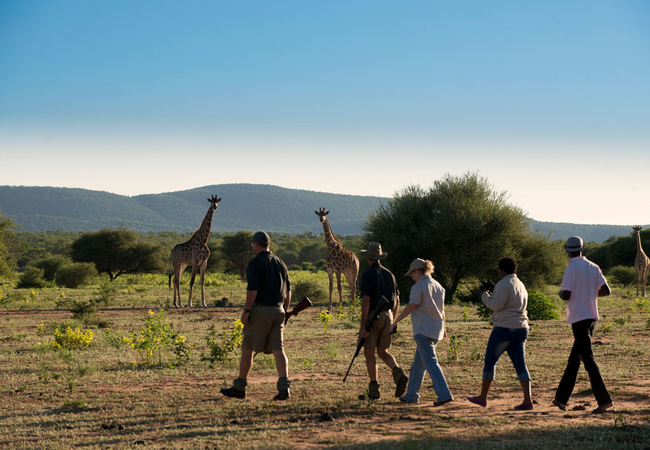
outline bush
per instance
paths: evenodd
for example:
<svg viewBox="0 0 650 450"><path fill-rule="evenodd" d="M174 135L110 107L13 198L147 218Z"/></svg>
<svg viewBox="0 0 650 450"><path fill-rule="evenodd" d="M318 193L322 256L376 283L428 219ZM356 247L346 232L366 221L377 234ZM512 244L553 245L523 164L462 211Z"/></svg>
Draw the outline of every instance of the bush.
<svg viewBox="0 0 650 450"><path fill-rule="evenodd" d="M43 278L47 281L54 281L56 272L62 267L71 263L72 261L68 258L62 255L54 255L45 258L35 263L34 266L44 271Z"/></svg>
<svg viewBox="0 0 650 450"><path fill-rule="evenodd" d="M305 296L309 297L313 302L329 300L328 294L324 288L319 284L316 276L301 276L301 277L292 281L291 289L292 293L292 303L296 303ZM335 285L333 292L333 302L335 303L338 297L337 289ZM342 292L344 300L347 298L345 288ZM349 293L347 293L348 299L349 297Z"/></svg>
<svg viewBox="0 0 650 450"><path fill-rule="evenodd" d="M92 263L72 263L63 266L56 272L55 279L57 284L70 288L76 289L80 286L88 284L93 277L97 275L97 271L95 267Z"/></svg>
<svg viewBox="0 0 650 450"><path fill-rule="evenodd" d="M34 267L28 267L25 272L20 275L16 288L41 288L45 287L46 283L43 277L44 273L43 269L41 269Z"/></svg>
<svg viewBox="0 0 650 450"><path fill-rule="evenodd" d="M528 290L528 300L527 311L529 320L555 320L560 319L559 309L550 299L539 292L534 290Z"/></svg>
<svg viewBox="0 0 650 450"><path fill-rule="evenodd" d="M622 285L624 287L636 283L636 272L634 268L629 266L623 266L619 265L614 267L613 267L607 271L608 277L612 278L610 282Z"/></svg>

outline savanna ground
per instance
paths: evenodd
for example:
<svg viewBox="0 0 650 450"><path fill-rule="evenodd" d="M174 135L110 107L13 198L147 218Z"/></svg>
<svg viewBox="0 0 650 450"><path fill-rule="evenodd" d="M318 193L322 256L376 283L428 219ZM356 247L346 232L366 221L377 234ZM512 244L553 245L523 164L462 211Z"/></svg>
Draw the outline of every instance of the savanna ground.
<svg viewBox="0 0 650 450"><path fill-rule="evenodd" d="M170 309L171 292L163 275L117 278L110 302L95 314L74 320L70 311L56 306L63 299L87 300L98 296L99 285L77 290L49 288L38 291L12 289L8 284L0 287L0 448L44 449L77 447L98 448L331 448L650 448L650 341L648 337L648 303L636 302L632 291L615 287L613 296L600 300L601 320L597 326L593 349L616 406L616 412L599 415L590 414L596 405L583 369L566 413L550 406L572 344L570 327L562 320L532 322L526 360L533 379L534 411L521 412L511 409L522 401L520 387L507 356L500 360L487 408L471 405L465 397L479 393L483 354L491 326L477 317L475 305L447 305L448 338L436 348L444 372L456 401L437 409L432 406L435 396L427 374L420 405L404 405L393 396L394 385L388 367L380 366L381 399L375 402L357 400L368 384L363 355L358 358L345 385L341 382L354 351L358 323L349 315L334 315L326 328L325 298L290 321L285 333L285 344L290 363L292 398L285 402L272 402L277 376L271 355L256 355L246 400L228 399L218 392L237 376L238 352L223 364L213 364L200 358L209 351L205 339L211 329L228 331L241 314L245 285L230 276L210 275L205 292L209 308L197 307L196 289L194 309ZM171 349L145 363L132 348L116 339L142 327L151 309L156 315L162 306L175 333L185 336L194 353L180 365ZM53 341L52 329L58 323L93 330L94 337L88 349L54 349L49 343ZM414 353L410 321L405 319L393 341L392 354L408 370ZM293 272L294 279L310 278L326 289L326 274L313 275ZM553 285L544 292L561 305ZM188 291L186 283L182 289L185 304Z"/></svg>

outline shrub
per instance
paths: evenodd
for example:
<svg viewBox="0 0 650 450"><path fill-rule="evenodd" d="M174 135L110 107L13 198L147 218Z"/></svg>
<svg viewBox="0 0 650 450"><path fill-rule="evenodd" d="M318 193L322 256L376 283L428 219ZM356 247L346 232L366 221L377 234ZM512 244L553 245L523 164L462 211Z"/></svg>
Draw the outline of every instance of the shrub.
<svg viewBox="0 0 650 450"><path fill-rule="evenodd" d="M94 336L91 330L82 331L79 327L73 329L71 326L57 325L53 331L54 340L48 343L49 346L56 349L78 349L90 346ZM41 321L37 326L38 334L44 334L47 327L45 322Z"/></svg>
<svg viewBox="0 0 650 450"><path fill-rule="evenodd" d="M243 339L243 323L237 318L232 325L223 329L220 336L213 327L206 338L206 343L210 352L201 356L201 360L222 364L230 360L231 356L241 344Z"/></svg>
<svg viewBox="0 0 650 450"><path fill-rule="evenodd" d="M162 351L165 349L172 349L176 356L179 363L187 361L191 355L191 346L186 343L186 337L174 332L165 317L164 310L160 310L159 314L155 314L152 310L148 312L148 316L145 320L145 325L138 331L131 331L129 336L123 338L124 342L130 346L140 357L142 362L147 365L152 365L154 356L157 355L159 364L162 363Z"/></svg>
<svg viewBox="0 0 650 450"><path fill-rule="evenodd" d="M607 273L609 277L614 279L609 281L622 285L624 287L636 283L636 272L634 268L629 266L623 266L619 265L609 269Z"/></svg>
<svg viewBox="0 0 650 450"><path fill-rule="evenodd" d="M56 272L62 267L71 263L72 261L68 258L62 255L54 255L45 258L35 263L34 266L44 271L43 278L47 281L54 281Z"/></svg>
<svg viewBox="0 0 650 450"><path fill-rule="evenodd" d="M43 277L44 273L43 269L41 269L34 267L28 267L25 272L20 275L19 280L16 286L18 288L41 288L45 287L46 283Z"/></svg>
<svg viewBox="0 0 650 450"><path fill-rule="evenodd" d="M528 290L528 300L527 311L529 320L555 320L560 319L559 309L550 299L539 292L534 290Z"/></svg>
<svg viewBox="0 0 650 450"><path fill-rule="evenodd" d="M318 282L317 278L314 276L303 276L292 282L291 290L292 292L292 302L297 302L305 296L309 297L314 302L328 300L328 294L322 286ZM333 293L333 302L336 294L336 286ZM344 290L342 295L346 295Z"/></svg>
<svg viewBox="0 0 650 450"><path fill-rule="evenodd" d="M95 267L92 263L72 263L63 266L56 272L55 277L57 284L70 288L76 289L80 286L88 284L93 277L97 275L97 271Z"/></svg>

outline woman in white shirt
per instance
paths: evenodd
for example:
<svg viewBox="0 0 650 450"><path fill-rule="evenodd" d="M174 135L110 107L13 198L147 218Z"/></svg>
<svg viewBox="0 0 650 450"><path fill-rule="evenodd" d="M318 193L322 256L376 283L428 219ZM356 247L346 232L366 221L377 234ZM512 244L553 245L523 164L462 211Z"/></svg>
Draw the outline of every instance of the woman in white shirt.
<svg viewBox="0 0 650 450"><path fill-rule="evenodd" d="M416 350L409 376L409 381L406 394L400 400L406 403L419 403L420 391L424 378L425 370L430 374L437 397L434 406L441 406L454 400L438 362L435 350L436 345L446 336L445 327L444 301L445 291L440 284L431 277L434 267L432 263L418 258L412 262L406 275L412 278L415 282L410 292L409 303L391 326L391 333L398 323L410 314L412 316L413 338L416 343Z"/></svg>

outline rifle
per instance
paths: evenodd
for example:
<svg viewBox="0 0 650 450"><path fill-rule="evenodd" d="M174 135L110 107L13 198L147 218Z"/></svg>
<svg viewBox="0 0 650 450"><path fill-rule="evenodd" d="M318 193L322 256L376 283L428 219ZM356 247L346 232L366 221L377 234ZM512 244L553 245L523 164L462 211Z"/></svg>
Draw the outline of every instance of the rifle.
<svg viewBox="0 0 650 450"><path fill-rule="evenodd" d="M382 294L376 307L368 317L365 326L365 330L369 332L375 320L377 320L380 312L387 306L389 302ZM345 382L348 376L354 361L359 354L362 347L366 339L360 336L359 338L355 353L350 364L345 376L342 382Z"/></svg>
<svg viewBox="0 0 650 450"><path fill-rule="evenodd" d="M287 312L285 318L285 325L286 325L290 317L295 315L296 316L302 311L307 308L312 306L313 305L309 298L305 295L294 307L291 311Z"/></svg>

